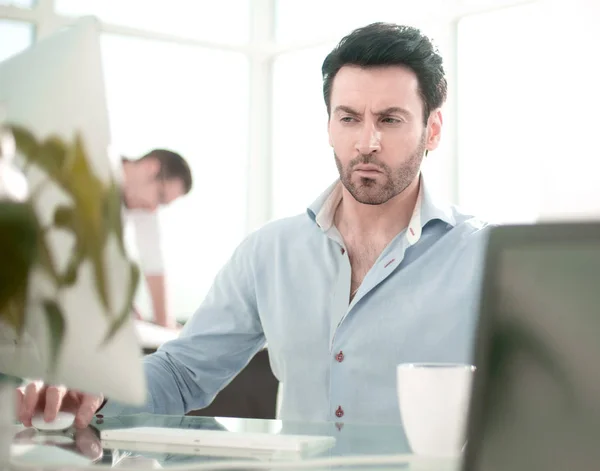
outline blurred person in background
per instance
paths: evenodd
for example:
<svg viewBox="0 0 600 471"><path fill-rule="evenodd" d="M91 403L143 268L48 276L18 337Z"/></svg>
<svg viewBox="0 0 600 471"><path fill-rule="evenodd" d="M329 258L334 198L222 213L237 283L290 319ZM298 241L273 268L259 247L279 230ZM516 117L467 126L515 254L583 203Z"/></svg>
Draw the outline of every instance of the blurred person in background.
<svg viewBox="0 0 600 471"><path fill-rule="evenodd" d="M164 260L161 244L159 215L157 209L161 206L165 206L190 192L192 185L192 177L189 165L181 155L173 151L162 149L154 149L138 159L122 158L122 175L123 179L122 190L124 210L124 225L134 230L139 263L149 290L153 309L153 322L160 326L174 330L178 325L174 317L167 312L166 299ZM135 306L134 313L139 320L143 317Z"/></svg>

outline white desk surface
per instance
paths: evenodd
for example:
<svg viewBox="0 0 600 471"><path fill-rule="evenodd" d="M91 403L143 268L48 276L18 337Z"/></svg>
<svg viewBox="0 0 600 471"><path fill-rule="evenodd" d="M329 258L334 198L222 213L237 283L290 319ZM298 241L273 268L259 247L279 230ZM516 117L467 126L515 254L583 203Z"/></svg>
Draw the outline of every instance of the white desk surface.
<svg viewBox="0 0 600 471"><path fill-rule="evenodd" d="M155 349L164 343L178 337L179 331L168 329L146 321L136 319L134 322L140 343L141 347L147 349Z"/></svg>
<svg viewBox="0 0 600 471"><path fill-rule="evenodd" d="M95 418L91 425L101 433L118 429L137 427L151 427L183 429L192 434L196 431L219 431L234 434L242 433L278 435L304 435L334 437L335 441L333 447L301 453L288 453L241 450L228 447L213 448L201 446L185 447L153 443L149 446L143 443L117 444L102 440L91 428L73 431L73 446L57 446L63 450L51 450L49 445L40 445L37 435L14 437L13 460L30 466L29 470L42 471L44 465L63 465L62 471L76 470L76 459L88 458L100 469L126 467L130 469L151 469L175 467L178 471L198 468L205 470L225 469L261 469L270 470L303 468L317 471L331 471L334 467L332 463L338 461L335 469L341 471L379 471L395 469L408 465L405 469L425 471L460 471L460 461L453 459L420 458L412 455L401 425L389 425L329 423L309 423L268 420L138 414L129 416ZM339 462L351 458L354 464ZM357 459L361 461L360 466L355 465ZM100 459L106 464L100 466Z"/></svg>

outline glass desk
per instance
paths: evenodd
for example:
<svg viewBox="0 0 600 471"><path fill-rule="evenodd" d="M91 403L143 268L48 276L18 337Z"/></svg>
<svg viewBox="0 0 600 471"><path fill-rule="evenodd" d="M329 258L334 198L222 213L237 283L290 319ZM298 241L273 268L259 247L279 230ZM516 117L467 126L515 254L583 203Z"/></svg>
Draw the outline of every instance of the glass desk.
<svg viewBox="0 0 600 471"><path fill-rule="evenodd" d="M389 425L367 425L336 423L307 423L272 420L242 419L140 414L128 416L96 418L86 430L68 431L62 434L44 434L21 426L15 430L14 447L19 454L15 462L34 466L39 470L41 465L71 465L88 464L91 468L166 469L173 468L184 469L200 465L218 467L234 461L266 465L262 469L278 470L278 462L282 469L355 470L409 469L445 471L460 471L458 460L444 460L420 459L407 463L379 464L369 463L369 457L398 455L411 453L402 427ZM131 427L157 427L279 434L333 436L336 442L330 449L302 454L291 452L278 452L225 449L212 449L150 444L137 444L115 448L99 439L100 431L104 430ZM365 462L359 465L337 466L327 463L310 468L305 466L312 460L332 460L353 456L361 457ZM234 469L242 470L254 468L242 466ZM290 461L298 463L298 467L290 465Z"/></svg>

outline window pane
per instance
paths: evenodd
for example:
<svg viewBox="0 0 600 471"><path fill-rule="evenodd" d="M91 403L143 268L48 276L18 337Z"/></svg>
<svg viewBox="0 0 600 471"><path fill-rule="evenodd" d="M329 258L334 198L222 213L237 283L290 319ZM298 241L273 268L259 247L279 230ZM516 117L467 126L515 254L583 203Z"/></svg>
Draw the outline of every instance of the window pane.
<svg viewBox="0 0 600 471"><path fill-rule="evenodd" d="M328 144L327 127L327 114L322 94L320 68L324 58L334 44L325 47L313 48L282 55L277 58L274 65L273 95L273 210L275 218L285 217L305 211L308 205L338 177L332 150Z"/></svg>
<svg viewBox="0 0 600 471"><path fill-rule="evenodd" d="M0 19L0 62L22 51L32 44L34 33L34 28L32 24L24 22L2 19Z"/></svg>
<svg viewBox="0 0 600 471"><path fill-rule="evenodd" d="M542 184L542 195L540 217L546 219L578 219L591 218L600 221L600 157L596 140L600 126L600 93L598 89L598 46L600 42L600 29L597 22L600 17L600 2L585 0L550 0L549 5L549 19L543 60L547 76L542 84L546 99L541 114L545 121L545 132L540 139L545 162L541 172Z"/></svg>
<svg viewBox="0 0 600 471"><path fill-rule="evenodd" d="M161 211L161 229L171 311L180 318L190 316L202 301L216 274L245 234L248 113L248 65L245 56L194 47L177 46L167 43L105 35L102 41L113 147L123 155L135 158L156 147L169 148L181 153L190 163L194 178L194 185L191 194ZM150 312L148 293L142 292L140 299L143 311Z"/></svg>
<svg viewBox="0 0 600 471"><path fill-rule="evenodd" d="M309 42L321 39L341 38L355 28L378 21L408 24L420 27L425 18L432 18L430 11L436 11L429 2L418 2L414 0L315 0L294 1L286 0L276 0L276 14L275 33L277 41L288 42L305 41Z"/></svg>
<svg viewBox="0 0 600 471"><path fill-rule="evenodd" d="M0 6L14 6L24 8L32 8L36 5L37 1L38 0L0 0Z"/></svg>
<svg viewBox="0 0 600 471"><path fill-rule="evenodd" d="M248 38L249 8L249 0L223 0L206 2L193 0L55 0L55 8L58 13L72 16L89 15L95 15L105 22L194 38L231 43L237 43L246 42Z"/></svg>
<svg viewBox="0 0 600 471"><path fill-rule="evenodd" d="M537 218L539 206L540 180L540 154L537 139L543 135L538 114L542 108L542 94L540 85L544 83L544 68L536 58L543 47L540 33L535 29L540 22L540 6L532 4L464 18L459 22L458 55L458 95L459 201L461 205L481 216L499 222L531 222Z"/></svg>

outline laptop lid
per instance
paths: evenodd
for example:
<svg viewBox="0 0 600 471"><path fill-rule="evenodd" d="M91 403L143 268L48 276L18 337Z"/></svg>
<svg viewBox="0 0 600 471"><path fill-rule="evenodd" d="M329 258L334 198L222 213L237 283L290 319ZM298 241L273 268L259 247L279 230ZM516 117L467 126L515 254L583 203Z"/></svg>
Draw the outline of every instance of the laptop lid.
<svg viewBox="0 0 600 471"><path fill-rule="evenodd" d="M478 369L474 379L463 471L476 471L597 469L600 458L600 223L552 223L535 225L498 227L491 231L486 260L475 361Z"/></svg>

